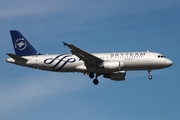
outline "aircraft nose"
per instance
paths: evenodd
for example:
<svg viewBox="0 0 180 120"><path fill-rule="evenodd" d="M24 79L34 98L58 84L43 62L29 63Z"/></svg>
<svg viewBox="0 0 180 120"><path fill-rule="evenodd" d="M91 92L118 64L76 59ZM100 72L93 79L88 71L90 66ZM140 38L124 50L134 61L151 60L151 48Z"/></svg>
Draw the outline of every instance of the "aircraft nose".
<svg viewBox="0 0 180 120"><path fill-rule="evenodd" d="M171 60L167 59L165 62L168 67L173 65L173 62Z"/></svg>

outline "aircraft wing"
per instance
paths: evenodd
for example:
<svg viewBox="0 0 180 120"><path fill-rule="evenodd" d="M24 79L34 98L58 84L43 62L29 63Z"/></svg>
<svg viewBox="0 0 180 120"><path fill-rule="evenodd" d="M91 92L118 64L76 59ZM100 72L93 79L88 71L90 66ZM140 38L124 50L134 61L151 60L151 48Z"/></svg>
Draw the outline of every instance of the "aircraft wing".
<svg viewBox="0 0 180 120"><path fill-rule="evenodd" d="M64 44L64 46L66 46L70 48L71 49L71 53L77 56L79 59L84 61L86 65L87 62L88 63L92 65L96 65L102 62L103 62L103 60L85 51L77 47L72 44L70 44L63 42Z"/></svg>

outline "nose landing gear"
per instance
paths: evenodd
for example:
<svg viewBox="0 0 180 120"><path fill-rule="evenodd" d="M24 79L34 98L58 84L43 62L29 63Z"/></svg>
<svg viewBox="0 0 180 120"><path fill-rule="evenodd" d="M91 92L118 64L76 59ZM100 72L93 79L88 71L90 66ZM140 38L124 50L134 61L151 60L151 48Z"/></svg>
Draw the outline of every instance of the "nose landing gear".
<svg viewBox="0 0 180 120"><path fill-rule="evenodd" d="M152 76L150 75L148 76L149 80L152 80Z"/></svg>
<svg viewBox="0 0 180 120"><path fill-rule="evenodd" d="M151 70L148 70L148 76L149 80L152 80L153 77L152 76L150 73L151 73Z"/></svg>

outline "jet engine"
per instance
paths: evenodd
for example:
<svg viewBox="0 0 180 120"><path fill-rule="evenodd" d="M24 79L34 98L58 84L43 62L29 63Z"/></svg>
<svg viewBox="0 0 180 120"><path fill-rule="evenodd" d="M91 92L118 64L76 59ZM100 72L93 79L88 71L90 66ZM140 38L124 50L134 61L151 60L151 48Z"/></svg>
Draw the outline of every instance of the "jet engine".
<svg viewBox="0 0 180 120"><path fill-rule="evenodd" d="M102 67L107 70L113 70L117 71L120 70L120 62L104 62L101 67Z"/></svg>
<svg viewBox="0 0 180 120"><path fill-rule="evenodd" d="M104 75L104 78L110 78L112 80L117 81L121 81L125 80L126 75L126 71L119 71L117 72L109 73Z"/></svg>

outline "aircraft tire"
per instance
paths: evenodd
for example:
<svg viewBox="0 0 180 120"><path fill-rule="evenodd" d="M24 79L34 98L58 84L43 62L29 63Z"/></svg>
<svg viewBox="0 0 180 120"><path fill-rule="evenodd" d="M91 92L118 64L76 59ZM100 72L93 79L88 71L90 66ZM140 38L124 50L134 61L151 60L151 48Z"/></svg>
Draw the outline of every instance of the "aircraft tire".
<svg viewBox="0 0 180 120"><path fill-rule="evenodd" d="M89 73L89 76L91 79L94 78L94 73L90 72L92 73Z"/></svg>
<svg viewBox="0 0 180 120"><path fill-rule="evenodd" d="M152 80L153 77L150 75L148 76L149 80Z"/></svg>
<svg viewBox="0 0 180 120"><path fill-rule="evenodd" d="M94 79L93 81L94 85L98 85L99 82L98 79Z"/></svg>

